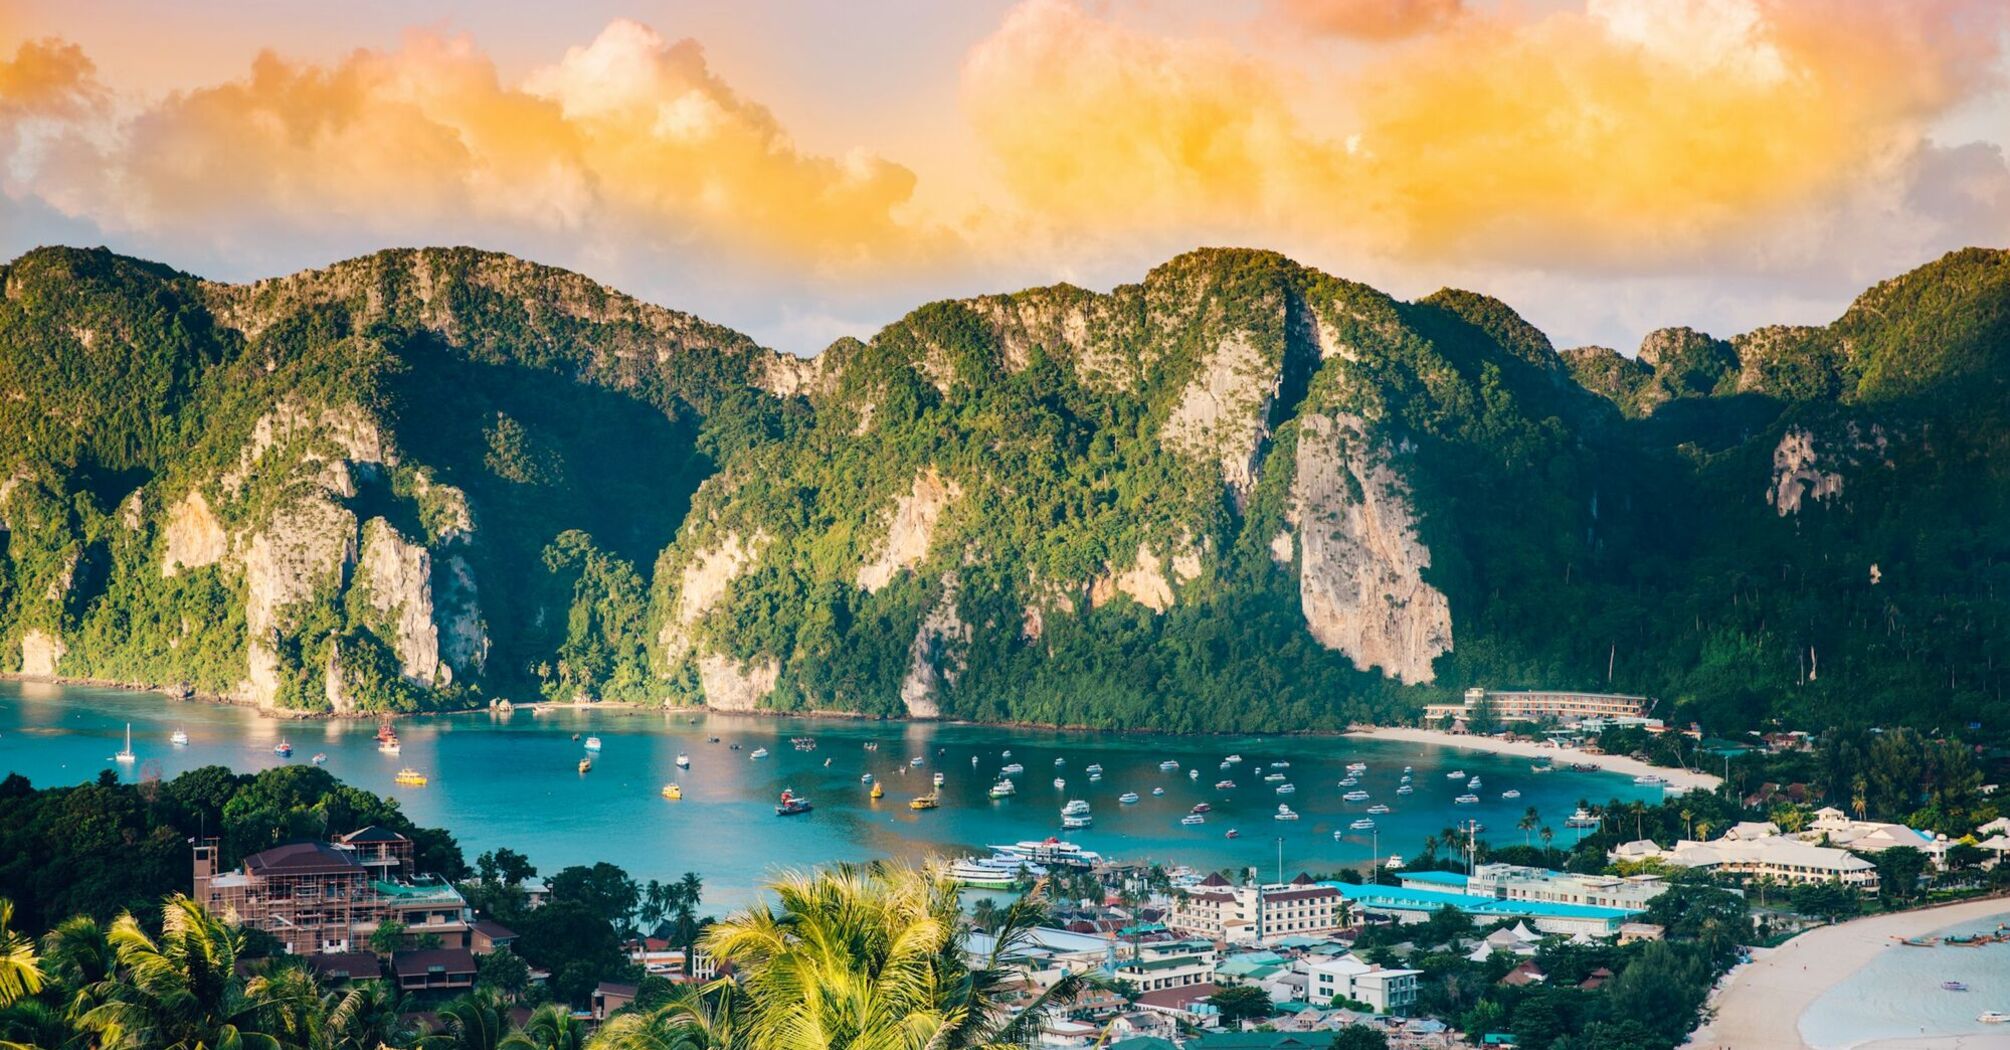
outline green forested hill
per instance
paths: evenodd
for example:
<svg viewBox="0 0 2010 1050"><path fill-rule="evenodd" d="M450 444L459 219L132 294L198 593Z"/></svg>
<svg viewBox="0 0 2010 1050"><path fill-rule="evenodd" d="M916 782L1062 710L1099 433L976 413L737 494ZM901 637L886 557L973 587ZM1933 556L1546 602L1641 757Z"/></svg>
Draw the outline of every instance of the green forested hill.
<svg viewBox="0 0 2010 1050"><path fill-rule="evenodd" d="M875 335L799 361L691 316L637 302L577 275L475 250L394 250L255 285L222 285L102 251L42 249L0 271L0 668L195 689L305 711L415 710L499 694L1182 729L1306 729L1398 715L1465 685L1592 687L1646 693L1725 731L1765 721L1991 723L2002 709L2010 521L2005 375L2010 355L2010 254L1969 249L1868 290L1833 326L1768 328L1724 339L1682 328L1651 333L1637 355L1555 347L1504 302L1452 289L1409 303L1262 252L1198 250L1106 295L1065 286L926 305Z"/></svg>

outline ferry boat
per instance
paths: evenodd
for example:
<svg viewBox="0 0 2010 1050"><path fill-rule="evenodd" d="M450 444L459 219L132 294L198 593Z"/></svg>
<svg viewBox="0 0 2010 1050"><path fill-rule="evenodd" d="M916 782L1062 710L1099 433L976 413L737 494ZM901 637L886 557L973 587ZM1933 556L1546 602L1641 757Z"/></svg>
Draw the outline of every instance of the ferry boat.
<svg viewBox="0 0 2010 1050"><path fill-rule="evenodd" d="M1057 776L1053 781L1054 788L1058 790L1065 789L1066 783L1065 779Z"/></svg>
<svg viewBox="0 0 2010 1050"><path fill-rule="evenodd" d="M1161 786L1156 786L1152 789L1151 794L1156 797L1165 795L1165 789Z"/></svg>
<svg viewBox="0 0 2010 1050"><path fill-rule="evenodd" d="M319 766L326 763L328 756L324 753L316 753L311 759L312 764Z"/></svg>
<svg viewBox="0 0 2010 1050"><path fill-rule="evenodd" d="M1372 818L1362 817L1351 822L1349 826L1353 830L1371 830L1375 828L1375 823Z"/></svg>
<svg viewBox="0 0 2010 1050"><path fill-rule="evenodd" d="M1174 760L1164 760L1159 765L1159 769L1163 772L1177 771L1181 764Z"/></svg>
<svg viewBox="0 0 2010 1050"><path fill-rule="evenodd" d="M909 807L913 810L926 810L939 808L939 795L935 791L926 795L910 798Z"/></svg>
<svg viewBox="0 0 2010 1050"><path fill-rule="evenodd" d="M1093 823L1093 817L1087 814L1080 814L1063 817L1060 824L1064 829L1077 830L1088 827Z"/></svg>
<svg viewBox="0 0 2010 1050"><path fill-rule="evenodd" d="M126 740L124 748L113 756L116 761L122 764L129 764L136 761L136 756L132 749L131 738L131 725L127 722L126 731Z"/></svg>
<svg viewBox="0 0 2010 1050"><path fill-rule="evenodd" d="M1001 774L1009 776L1024 773L1024 768L1022 764L1014 762L1006 765L1001 768Z"/></svg>
<svg viewBox="0 0 2010 1050"><path fill-rule="evenodd" d="M1391 812L1391 807L1385 804L1378 803L1368 807L1366 813L1377 815L1387 814Z"/></svg>
<svg viewBox="0 0 2010 1050"><path fill-rule="evenodd" d="M1218 790L1232 790L1236 788L1236 783L1232 780L1225 780L1217 781L1214 787Z"/></svg>
<svg viewBox="0 0 2010 1050"><path fill-rule="evenodd" d="M584 774L590 771L593 767L591 759L582 757L577 764L577 769L580 774Z"/></svg>
<svg viewBox="0 0 2010 1050"><path fill-rule="evenodd" d="M1414 793L1414 787L1408 783L1402 783L1396 790L1396 794L1401 795L1407 795Z"/></svg>
<svg viewBox="0 0 2010 1050"><path fill-rule="evenodd" d="M884 788L882 784L874 783L869 794L869 798L875 800L883 798L884 794Z"/></svg>
<svg viewBox="0 0 2010 1050"><path fill-rule="evenodd" d="M1640 785L1653 786L1666 784L1667 782L1663 777L1653 774L1643 774L1633 778L1634 783Z"/></svg>
<svg viewBox="0 0 2010 1050"><path fill-rule="evenodd" d="M663 798L670 800L680 800L683 798L681 787L678 783L668 783L662 788L660 793Z"/></svg>
<svg viewBox="0 0 2010 1050"><path fill-rule="evenodd" d="M1140 800L1140 796L1135 792L1125 792L1118 797L1118 801L1122 804L1137 804Z"/></svg>
<svg viewBox="0 0 2010 1050"><path fill-rule="evenodd" d="M1579 808L1564 821L1566 828L1595 828L1599 826L1599 818L1591 814L1585 808Z"/></svg>
<svg viewBox="0 0 2010 1050"><path fill-rule="evenodd" d="M990 798L997 799L1004 798L1016 794L1016 787L1010 779L1002 779L991 787L988 793Z"/></svg>
<svg viewBox="0 0 2010 1050"><path fill-rule="evenodd" d="M1273 819L1280 821L1295 821L1300 819L1299 814L1293 811L1286 804L1279 804L1277 812L1273 814Z"/></svg>
<svg viewBox="0 0 2010 1050"><path fill-rule="evenodd" d="M291 743L283 739L273 747L274 753L281 757L290 757L294 751Z"/></svg>
<svg viewBox="0 0 2010 1050"><path fill-rule="evenodd" d="M602 742L600 738L596 736L587 736L584 742L584 748L589 751L597 752L602 750Z"/></svg>
<svg viewBox="0 0 2010 1050"><path fill-rule="evenodd" d="M758 760L768 757L769 753L765 747L757 747L754 751L750 753L750 760Z"/></svg>
<svg viewBox="0 0 2010 1050"><path fill-rule="evenodd" d="M1344 801L1351 802L1360 802L1369 800L1371 796L1369 792L1359 789L1347 792L1342 797Z"/></svg>
<svg viewBox="0 0 2010 1050"><path fill-rule="evenodd" d="M1289 783L1285 783L1277 786L1275 790L1277 794L1281 795L1294 794L1296 789L1294 784Z"/></svg>
<svg viewBox="0 0 2010 1050"><path fill-rule="evenodd" d="M1204 802L1200 802L1191 807L1190 813L1197 814L1203 814L1211 811L1211 804Z"/></svg>
<svg viewBox="0 0 2010 1050"><path fill-rule="evenodd" d="M990 858L968 858L952 862L947 871L949 877L960 884L980 889L1009 890L1020 881L1022 870L1027 876L1037 877L1044 874L1043 870L1026 865L1012 858L1003 856Z"/></svg>
<svg viewBox="0 0 2010 1050"><path fill-rule="evenodd" d="M183 728L178 727L171 735L170 739L173 746L186 746L190 743L190 738Z"/></svg>
<svg viewBox="0 0 2010 1050"><path fill-rule="evenodd" d="M795 795L791 789L785 788L774 810L778 816L796 815L808 812L813 808L809 798L802 796Z"/></svg>
<svg viewBox="0 0 2010 1050"><path fill-rule="evenodd" d="M425 786L429 783L427 776L409 767L400 770L394 777L394 783L405 786Z"/></svg>
<svg viewBox="0 0 2010 1050"><path fill-rule="evenodd" d="M1501 793L1501 799L1511 800L1521 798L1521 792L1516 789L1509 789Z"/></svg>
<svg viewBox="0 0 2010 1050"><path fill-rule="evenodd" d="M1460 795L1453 800L1457 804L1477 804L1481 799L1476 795L1468 793Z"/></svg>
<svg viewBox="0 0 2010 1050"><path fill-rule="evenodd" d="M675 763L679 768L688 769L690 765L690 758L688 753L680 752L675 759Z"/></svg>
<svg viewBox="0 0 2010 1050"><path fill-rule="evenodd" d="M994 853L1017 860L1046 867L1092 868L1104 860L1100 854L1054 837L1041 840L1023 840L1015 844L990 846Z"/></svg>
<svg viewBox="0 0 2010 1050"><path fill-rule="evenodd" d="M1190 826L1205 824L1205 817L1196 813L1191 813L1182 817L1179 822L1181 825Z"/></svg>

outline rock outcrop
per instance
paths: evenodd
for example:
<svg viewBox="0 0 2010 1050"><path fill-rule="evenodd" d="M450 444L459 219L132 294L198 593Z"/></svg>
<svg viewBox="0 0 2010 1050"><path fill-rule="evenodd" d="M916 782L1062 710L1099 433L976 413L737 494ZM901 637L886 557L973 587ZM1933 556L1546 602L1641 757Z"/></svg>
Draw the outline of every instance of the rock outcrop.
<svg viewBox="0 0 2010 1050"><path fill-rule="evenodd" d="M60 662L69 649L58 635L39 629L26 631L21 640L21 662L19 670L22 675L49 677L57 675Z"/></svg>
<svg viewBox="0 0 2010 1050"><path fill-rule="evenodd" d="M197 489L191 491L169 509L167 522L163 534L164 549L162 569L163 576L172 577L185 568L198 568L213 565L223 560L229 551L229 537L201 491Z"/></svg>
<svg viewBox="0 0 2010 1050"><path fill-rule="evenodd" d="M858 587L875 594L890 583L899 572L914 568L926 558L943 515L963 493L955 481L943 478L932 466L916 476L908 493L902 495L895 504L885 539L880 545L878 554L859 568L856 578Z"/></svg>
<svg viewBox="0 0 2010 1050"><path fill-rule="evenodd" d="M1268 414L1281 386L1282 375L1277 363L1270 361L1249 332L1234 332L1204 357L1199 372L1189 381L1160 434L1168 447L1185 454L1218 461L1223 481L1240 507L1254 488L1260 451L1269 435Z"/></svg>
<svg viewBox="0 0 2010 1050"><path fill-rule="evenodd" d="M750 665L743 665L725 654L709 653L700 657L697 662L701 685L707 706L720 711L749 711L757 709L762 701L773 691L779 679L780 666L778 661L770 657L759 658Z"/></svg>
<svg viewBox="0 0 2010 1050"><path fill-rule="evenodd" d="M965 665L960 646L967 645L971 637L970 627L961 619L958 606L960 584L956 573L950 572L941 577L939 594L920 624L909 651L908 668L899 691L906 714L912 718L937 718L941 715L940 700L944 686L953 686Z"/></svg>
<svg viewBox="0 0 2010 1050"><path fill-rule="evenodd" d="M1422 579L1431 553L1418 539L1407 484L1370 445L1358 418L1307 413L1301 417L1288 517L1299 546L1301 603L1310 632L1323 646L1342 652L1360 669L1379 668L1385 676L1406 683L1427 683L1434 679L1433 659L1452 648L1452 627L1447 597Z"/></svg>
<svg viewBox="0 0 2010 1050"><path fill-rule="evenodd" d="M336 590L343 584L346 569L356 561L356 526L355 515L324 494L317 493L299 498L277 511L246 544L244 563L247 639L247 677L238 690L242 697L268 707L276 700L282 685L276 646L290 608L314 597L319 589Z"/></svg>
<svg viewBox="0 0 2010 1050"><path fill-rule="evenodd" d="M441 664L440 633L435 620L432 586L432 556L426 548L403 538L382 518L371 518L364 526L360 557L352 586L390 634L386 640L398 657L402 675L414 683L430 686L451 681L452 672Z"/></svg>
<svg viewBox="0 0 2010 1050"><path fill-rule="evenodd" d="M1825 501L1841 493L1845 479L1840 472L1820 470L1813 433L1803 427L1791 427L1783 434L1773 453L1771 480L1766 498L1780 517L1799 513L1806 500Z"/></svg>

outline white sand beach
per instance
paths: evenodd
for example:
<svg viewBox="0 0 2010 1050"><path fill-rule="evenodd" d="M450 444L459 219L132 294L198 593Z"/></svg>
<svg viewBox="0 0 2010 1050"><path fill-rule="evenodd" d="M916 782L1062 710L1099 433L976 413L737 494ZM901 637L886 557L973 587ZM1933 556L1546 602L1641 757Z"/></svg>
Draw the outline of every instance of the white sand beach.
<svg viewBox="0 0 2010 1050"><path fill-rule="evenodd" d="M1692 1034L1689 1045L1701 1048L1813 1050L1800 1035L1799 1021L1808 1008L1830 988L1847 978L1893 945L1895 939L1922 936L1942 928L2010 912L2010 899L1998 897L1866 918L1810 931L1769 952L1755 953L1754 961L1733 971L1713 994L1714 1017ZM1973 1048L2010 1046L2010 1032L1956 1036L1907 1038L1870 1042L1863 1046L1880 1050L1969 1050Z"/></svg>
<svg viewBox="0 0 2010 1050"><path fill-rule="evenodd" d="M1506 741L1491 737L1452 733L1439 730L1405 727L1356 726L1350 729L1348 734L1383 740L1401 741L1536 758L1550 758L1559 762L1592 764L1613 772L1633 776L1652 773L1667 780L1671 787L1683 790L1713 791L1722 780L1719 776L1707 773L1656 766L1625 756L1586 753L1575 749L1560 748L1537 742Z"/></svg>

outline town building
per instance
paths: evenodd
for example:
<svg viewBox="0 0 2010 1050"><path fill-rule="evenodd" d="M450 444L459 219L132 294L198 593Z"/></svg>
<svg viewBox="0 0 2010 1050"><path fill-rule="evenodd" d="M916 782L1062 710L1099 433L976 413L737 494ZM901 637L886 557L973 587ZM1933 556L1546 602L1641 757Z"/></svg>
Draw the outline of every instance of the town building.
<svg viewBox="0 0 2010 1050"><path fill-rule="evenodd" d="M1177 897L1165 924L1175 931L1237 943L1267 944L1289 937L1336 933L1345 923L1346 909L1344 898L1329 885L1318 883L1303 873L1290 883L1253 885L1232 883L1216 873Z"/></svg>
<svg viewBox="0 0 2010 1050"><path fill-rule="evenodd" d="M1452 872L1403 872L1400 886L1329 883L1364 915L1388 917L1403 923L1425 922L1439 909L1450 906L1466 913L1483 923L1501 919L1523 919L1545 933L1603 937L1616 936L1619 926L1638 913L1610 907L1525 900L1506 900L1466 893L1466 877Z"/></svg>
<svg viewBox="0 0 2010 1050"><path fill-rule="evenodd" d="M477 963L474 954L465 948L449 948L394 953L392 960L392 970L401 991L455 994L472 989L477 974Z"/></svg>
<svg viewBox="0 0 2010 1050"><path fill-rule="evenodd" d="M1141 993L1213 983L1215 964L1212 953L1202 954L1175 954L1142 956L1121 963L1113 972L1114 978L1128 983Z"/></svg>
<svg viewBox="0 0 2010 1050"><path fill-rule="evenodd" d="M1700 868L1715 872L1792 884L1836 882L1868 892L1875 892L1880 884L1874 864L1846 850L1815 845L1790 836L1763 833L1762 828L1770 825L1740 825L1745 831L1707 842L1680 840L1671 848L1662 851L1645 840L1630 843L1608 855L1615 860L1656 860L1681 868Z"/></svg>
<svg viewBox="0 0 2010 1050"><path fill-rule="evenodd" d="M1307 978L1306 1000L1315 1004L1325 1004L1339 997L1368 1004L1378 1013L1399 1013L1414 1005L1417 997L1417 983L1421 970L1386 968L1369 963L1350 953L1333 957L1308 957L1299 961L1297 968Z"/></svg>
<svg viewBox="0 0 2010 1050"><path fill-rule="evenodd" d="M1635 911L1645 910L1647 903L1667 889L1666 881L1659 875L1647 874L1622 877L1572 874L1542 868L1496 863L1476 865L1466 882L1464 893L1497 899L1587 905Z"/></svg>
<svg viewBox="0 0 2010 1050"><path fill-rule="evenodd" d="M1460 703L1426 705L1424 720L1432 722L1448 719L1469 721L1476 710L1485 707L1497 721L1548 721L1575 722L1590 719L1645 719L1655 701L1643 696L1563 691L1494 691L1476 687L1467 689Z"/></svg>
<svg viewBox="0 0 2010 1050"><path fill-rule="evenodd" d="M368 827L332 842L307 841L282 844L246 857L239 870L219 870L220 849L215 839L201 840L193 850L193 897L213 912L241 925L271 933L290 953L302 955L362 951L379 925L392 920L403 924L408 942L437 936L440 948L469 949L472 944L472 911L456 888L441 878L411 876L411 841L398 833Z"/></svg>

